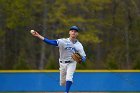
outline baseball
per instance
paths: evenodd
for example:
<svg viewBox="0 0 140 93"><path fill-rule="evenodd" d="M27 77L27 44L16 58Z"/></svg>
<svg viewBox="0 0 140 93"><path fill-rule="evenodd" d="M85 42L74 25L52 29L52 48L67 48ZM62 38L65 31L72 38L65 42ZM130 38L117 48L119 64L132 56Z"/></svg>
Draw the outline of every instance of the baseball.
<svg viewBox="0 0 140 93"><path fill-rule="evenodd" d="M29 32L33 33L36 31L32 30Z"/></svg>

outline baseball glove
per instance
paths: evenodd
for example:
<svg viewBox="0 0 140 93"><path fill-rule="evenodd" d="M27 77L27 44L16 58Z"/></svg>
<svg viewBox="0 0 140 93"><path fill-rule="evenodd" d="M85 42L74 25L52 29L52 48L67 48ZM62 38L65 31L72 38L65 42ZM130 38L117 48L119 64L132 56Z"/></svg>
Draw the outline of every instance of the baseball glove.
<svg viewBox="0 0 140 93"><path fill-rule="evenodd" d="M82 63L82 58L80 54L78 53L73 53L72 58L78 63Z"/></svg>

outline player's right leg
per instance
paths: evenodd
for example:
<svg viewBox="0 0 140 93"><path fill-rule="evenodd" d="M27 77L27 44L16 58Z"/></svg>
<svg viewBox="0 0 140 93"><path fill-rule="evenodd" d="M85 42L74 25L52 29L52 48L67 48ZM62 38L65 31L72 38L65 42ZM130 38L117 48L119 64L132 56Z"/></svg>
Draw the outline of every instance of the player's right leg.
<svg viewBox="0 0 140 93"><path fill-rule="evenodd" d="M60 73L60 86L65 86L66 82L66 64L60 63L60 69L59 67Z"/></svg>

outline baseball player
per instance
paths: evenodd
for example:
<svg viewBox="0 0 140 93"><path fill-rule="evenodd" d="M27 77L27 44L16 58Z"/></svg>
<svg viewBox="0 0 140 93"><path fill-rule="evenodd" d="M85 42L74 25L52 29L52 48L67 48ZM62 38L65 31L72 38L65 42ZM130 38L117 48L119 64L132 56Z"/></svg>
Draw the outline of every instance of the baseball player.
<svg viewBox="0 0 140 93"><path fill-rule="evenodd" d="M59 49L60 56L59 61L60 69L59 67L60 73L60 86L66 86L66 88L65 93L68 93L73 82L73 75L75 71L77 62L72 58L72 55L75 53L79 53L81 56L81 62L85 62L86 60L86 55L83 48L82 44L76 39L78 35L79 29L77 26L71 26L69 30L69 38L63 38L55 40L51 40L47 38L45 38L38 33L39 32L33 31L32 30L32 35L37 37L42 40L46 43L52 45L57 46Z"/></svg>

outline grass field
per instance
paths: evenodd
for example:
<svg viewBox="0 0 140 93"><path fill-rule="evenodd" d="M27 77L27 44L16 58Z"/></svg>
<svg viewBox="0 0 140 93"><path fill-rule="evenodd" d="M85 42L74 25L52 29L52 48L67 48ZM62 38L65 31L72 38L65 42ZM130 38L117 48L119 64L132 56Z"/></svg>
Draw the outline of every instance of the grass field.
<svg viewBox="0 0 140 93"><path fill-rule="evenodd" d="M68 92L71 93L140 93L140 92ZM65 93L63 92L0 92L1 93Z"/></svg>

